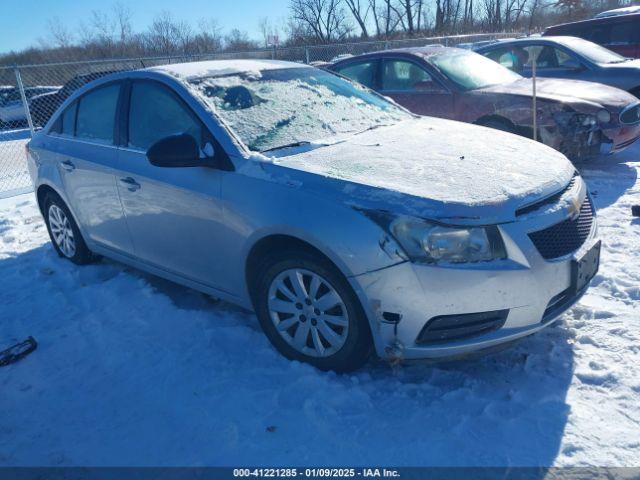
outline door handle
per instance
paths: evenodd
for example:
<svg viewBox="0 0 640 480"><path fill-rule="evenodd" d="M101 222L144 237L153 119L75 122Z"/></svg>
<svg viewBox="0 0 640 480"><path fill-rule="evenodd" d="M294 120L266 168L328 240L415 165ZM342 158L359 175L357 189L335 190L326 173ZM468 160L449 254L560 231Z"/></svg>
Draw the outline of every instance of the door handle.
<svg viewBox="0 0 640 480"><path fill-rule="evenodd" d="M130 177L126 177L124 178L120 178L119 181L126 186L129 191L136 191L140 189L141 185L132 178Z"/></svg>
<svg viewBox="0 0 640 480"><path fill-rule="evenodd" d="M73 171L76 168L72 161L66 160L61 162L61 165L63 169L69 172Z"/></svg>

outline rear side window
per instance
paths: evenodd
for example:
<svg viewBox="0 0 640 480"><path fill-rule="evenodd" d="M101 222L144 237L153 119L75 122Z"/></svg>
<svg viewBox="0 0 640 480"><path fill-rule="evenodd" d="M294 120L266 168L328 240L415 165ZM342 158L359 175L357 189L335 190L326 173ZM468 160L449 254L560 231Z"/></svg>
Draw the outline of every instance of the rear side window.
<svg viewBox="0 0 640 480"><path fill-rule="evenodd" d="M132 85L130 101L128 146L137 149L146 150L157 141L171 135L187 133L193 136L200 145L202 138L202 127L200 122L185 104L180 100L167 88L154 82L137 82Z"/></svg>
<svg viewBox="0 0 640 480"><path fill-rule="evenodd" d="M353 64L349 64L348 66L336 68L337 72L361 84L373 89L375 86L375 74L377 63L378 62L374 60Z"/></svg>
<svg viewBox="0 0 640 480"><path fill-rule="evenodd" d="M103 87L101 87L86 94L80 99L77 110L76 127L76 136L79 138L102 144L114 144L114 131L116 111L120 89L120 84L113 84Z"/></svg>

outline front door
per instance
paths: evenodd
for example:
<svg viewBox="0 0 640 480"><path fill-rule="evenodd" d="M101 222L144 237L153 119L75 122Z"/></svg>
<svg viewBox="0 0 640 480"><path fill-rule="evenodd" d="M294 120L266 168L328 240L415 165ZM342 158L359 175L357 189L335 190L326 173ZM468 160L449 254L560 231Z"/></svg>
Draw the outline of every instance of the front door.
<svg viewBox="0 0 640 480"><path fill-rule="evenodd" d="M127 253L132 253L131 239L125 221L115 182L115 169L118 158L118 151L114 139L116 112L122 83L111 83L90 91L68 106L55 123L51 133L52 142L70 206L89 239L112 249Z"/></svg>
<svg viewBox="0 0 640 480"><path fill-rule="evenodd" d="M224 283L220 277L222 252L220 248L222 213L220 194L222 176L229 173L207 167L165 168L150 165L145 153L153 143L172 134L187 133L196 138L204 152L215 147L205 147L207 143L214 143L205 127L190 108L168 87L156 81L134 81L131 85L130 101L126 144L121 149L118 167L117 184L137 258L150 265L206 285L221 289Z"/></svg>
<svg viewBox="0 0 640 480"><path fill-rule="evenodd" d="M383 59L380 82L380 93L391 98L412 112L421 115L427 115L451 119L455 117L453 106L453 97L450 92L435 79L421 66L414 62L403 59L388 59Z"/></svg>

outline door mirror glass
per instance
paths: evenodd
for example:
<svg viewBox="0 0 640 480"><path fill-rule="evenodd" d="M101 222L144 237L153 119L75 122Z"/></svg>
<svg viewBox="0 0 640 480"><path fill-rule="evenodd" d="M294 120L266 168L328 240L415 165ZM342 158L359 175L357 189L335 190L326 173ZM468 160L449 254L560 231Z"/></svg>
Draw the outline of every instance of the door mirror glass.
<svg viewBox="0 0 640 480"><path fill-rule="evenodd" d="M172 135L161 139L151 145L147 152L147 158L152 165L159 167L167 167L171 168L186 167L205 166L206 162L200 158L200 150L194 137L189 134L180 134L178 135Z"/></svg>

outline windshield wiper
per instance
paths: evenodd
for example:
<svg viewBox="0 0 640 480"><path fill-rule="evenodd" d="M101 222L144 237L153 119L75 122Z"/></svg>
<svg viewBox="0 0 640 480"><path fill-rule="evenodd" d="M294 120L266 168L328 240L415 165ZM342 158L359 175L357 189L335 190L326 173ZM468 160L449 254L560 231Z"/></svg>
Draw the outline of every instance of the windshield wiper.
<svg viewBox="0 0 640 480"><path fill-rule="evenodd" d="M260 153L263 153L276 150L287 148L291 148L311 144L311 142L307 141L297 141L299 142L294 142L274 147L273 147L260 151Z"/></svg>

